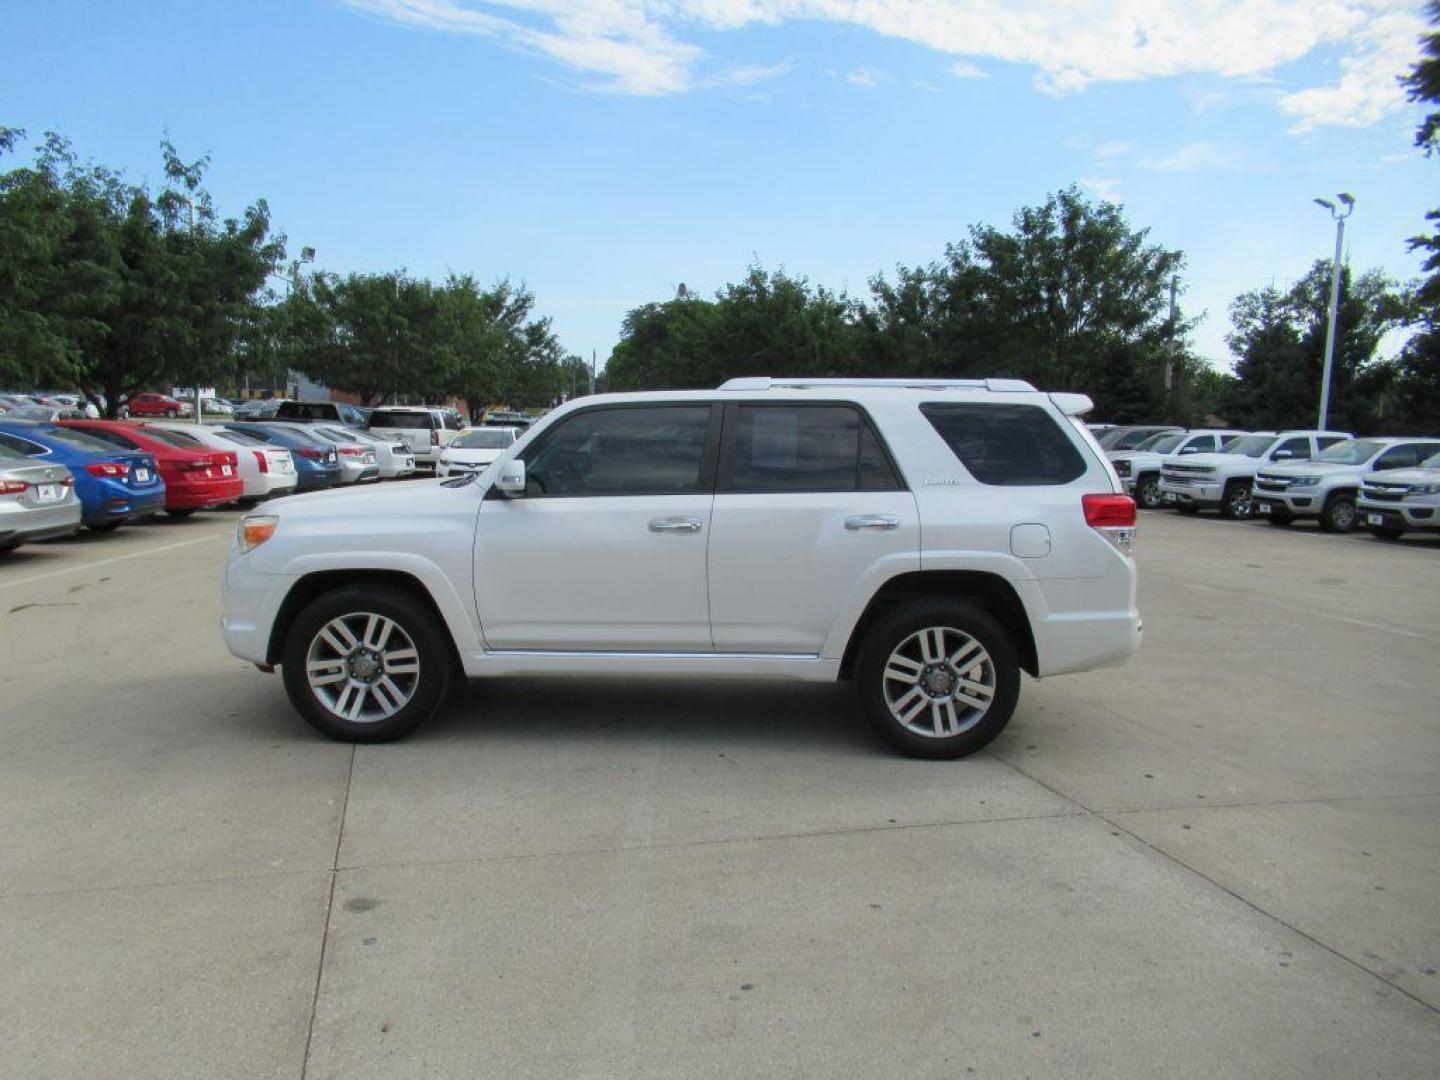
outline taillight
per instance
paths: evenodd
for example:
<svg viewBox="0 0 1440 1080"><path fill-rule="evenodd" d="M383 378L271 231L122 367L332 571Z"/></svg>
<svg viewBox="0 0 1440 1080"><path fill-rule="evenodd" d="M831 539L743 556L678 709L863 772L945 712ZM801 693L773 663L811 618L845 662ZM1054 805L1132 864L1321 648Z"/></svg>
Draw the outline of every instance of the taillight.
<svg viewBox="0 0 1440 1080"><path fill-rule="evenodd" d="M321 458L324 452L317 448L307 447L301 447L291 451L307 459L315 460Z"/></svg>
<svg viewBox="0 0 1440 1080"><path fill-rule="evenodd" d="M268 473L269 466L267 454L263 451L251 451L254 455L261 473Z"/></svg>
<svg viewBox="0 0 1440 1080"><path fill-rule="evenodd" d="M27 489L28 485L25 481L9 480L0 480L0 495L6 495L23 494Z"/></svg>
<svg viewBox="0 0 1440 1080"><path fill-rule="evenodd" d="M1084 494L1082 498L1082 506L1087 524L1102 534L1117 550L1127 555L1132 553L1134 541L1134 529L1137 518L1136 504L1131 497L1119 494Z"/></svg>
<svg viewBox="0 0 1440 1080"><path fill-rule="evenodd" d="M338 448L340 455L351 457L357 457L362 456L363 451L360 447L354 446L342 446Z"/></svg>
<svg viewBox="0 0 1440 1080"><path fill-rule="evenodd" d="M123 478L128 473L125 465L115 462L101 461L89 463L85 466L87 472L94 476L105 478Z"/></svg>

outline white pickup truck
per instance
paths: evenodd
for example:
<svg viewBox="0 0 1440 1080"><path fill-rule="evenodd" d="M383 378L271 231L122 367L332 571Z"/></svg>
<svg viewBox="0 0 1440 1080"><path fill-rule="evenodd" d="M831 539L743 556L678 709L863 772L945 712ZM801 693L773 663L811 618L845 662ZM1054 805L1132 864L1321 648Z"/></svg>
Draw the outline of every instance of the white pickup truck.
<svg viewBox="0 0 1440 1080"><path fill-rule="evenodd" d="M1132 450L1107 452L1127 493L1132 495L1141 509L1157 509L1163 505L1163 496L1160 489L1161 469L1165 463L1184 459L1193 455L1222 451L1232 441L1247 433L1241 431L1206 429L1207 430L1161 432L1153 436Z"/></svg>
<svg viewBox="0 0 1440 1080"><path fill-rule="evenodd" d="M1197 455L1162 466L1160 489L1165 502L1186 513L1195 513L1204 508L1218 508L1223 517L1250 518L1252 486L1257 472L1269 465L1310 459L1329 446L1350 438L1349 433L1293 430L1278 432L1256 432L1233 441L1221 453Z"/></svg>
<svg viewBox="0 0 1440 1080"><path fill-rule="evenodd" d="M1422 461L1416 469L1401 469L1363 478L1357 505L1361 520L1373 536L1388 540L1397 539L1407 531L1440 532L1440 452Z"/></svg>
<svg viewBox="0 0 1440 1080"><path fill-rule="evenodd" d="M1418 439L1414 437L1356 438L1333 445L1312 461L1260 469L1255 481L1252 502L1255 513L1282 527L1300 518L1319 518L1321 528L1333 532L1353 531L1358 521L1357 499L1362 484L1394 471L1415 468L1420 462L1440 452L1440 439Z"/></svg>

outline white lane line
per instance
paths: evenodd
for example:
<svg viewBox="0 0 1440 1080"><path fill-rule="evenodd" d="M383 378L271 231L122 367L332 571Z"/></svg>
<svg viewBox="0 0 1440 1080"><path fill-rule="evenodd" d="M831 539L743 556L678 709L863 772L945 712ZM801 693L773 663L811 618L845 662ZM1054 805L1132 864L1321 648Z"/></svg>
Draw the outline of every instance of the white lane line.
<svg viewBox="0 0 1440 1080"><path fill-rule="evenodd" d="M1322 612L1316 612L1320 617L1404 636L1424 640L1433 640L1427 635L1386 625Z"/></svg>
<svg viewBox="0 0 1440 1080"><path fill-rule="evenodd" d="M1222 589L1178 580L1174 583L1182 587L1194 590L1212 593L1220 593L1226 590Z"/></svg>
<svg viewBox="0 0 1440 1080"><path fill-rule="evenodd" d="M0 589L20 586L79 571L92 569L124 561L175 550L228 537L228 533L219 533L136 552L81 564L9 582L0 582Z"/></svg>

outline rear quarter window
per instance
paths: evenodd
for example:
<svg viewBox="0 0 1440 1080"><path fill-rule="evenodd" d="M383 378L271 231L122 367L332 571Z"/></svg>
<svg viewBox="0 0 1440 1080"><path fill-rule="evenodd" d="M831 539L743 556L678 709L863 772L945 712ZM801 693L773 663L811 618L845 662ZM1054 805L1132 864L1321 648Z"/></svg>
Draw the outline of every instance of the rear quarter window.
<svg viewBox="0 0 1440 1080"><path fill-rule="evenodd" d="M923 403L919 409L963 465L979 482L994 486L1037 486L1066 484L1082 476L1086 470L1085 460L1048 412L1039 406L1023 404L952 403Z"/></svg>
<svg viewBox="0 0 1440 1080"><path fill-rule="evenodd" d="M434 419L429 412L377 412L371 416L369 425L371 429L419 429L430 430L436 426Z"/></svg>

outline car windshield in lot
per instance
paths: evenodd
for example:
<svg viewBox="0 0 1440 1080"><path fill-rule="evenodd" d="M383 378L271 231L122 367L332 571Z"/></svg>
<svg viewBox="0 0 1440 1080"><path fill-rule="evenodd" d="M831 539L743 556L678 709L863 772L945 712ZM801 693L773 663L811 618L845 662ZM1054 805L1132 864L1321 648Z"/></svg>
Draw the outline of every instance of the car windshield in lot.
<svg viewBox="0 0 1440 1080"><path fill-rule="evenodd" d="M430 412L418 411L388 412L376 412L370 418L370 428L429 429L437 426Z"/></svg>
<svg viewBox="0 0 1440 1080"><path fill-rule="evenodd" d="M1261 435L1249 435L1238 439L1225 447L1224 453L1237 454L1257 458L1261 456L1278 440L1279 436Z"/></svg>
<svg viewBox="0 0 1440 1080"><path fill-rule="evenodd" d="M250 434L232 429L218 429L212 429L212 433L229 442L246 447L269 447L271 444Z"/></svg>
<svg viewBox="0 0 1440 1080"><path fill-rule="evenodd" d="M48 427L43 429L47 437L72 448L94 453L114 454L117 450L116 445L101 439L69 429L57 427Z"/></svg>
<svg viewBox="0 0 1440 1080"><path fill-rule="evenodd" d="M0 445L0 465L30 465L32 463L28 457L4 445Z"/></svg>
<svg viewBox="0 0 1440 1080"><path fill-rule="evenodd" d="M1440 469L1440 452L1438 452L1421 461L1417 467L1421 469Z"/></svg>
<svg viewBox="0 0 1440 1080"><path fill-rule="evenodd" d="M189 450L204 449L204 444L193 436L177 431L153 427L146 427L145 434L149 437L175 447Z"/></svg>
<svg viewBox="0 0 1440 1080"><path fill-rule="evenodd" d="M503 449L511 445L515 440L514 434L508 430L488 429L474 429L458 436L451 444L454 448L467 449Z"/></svg>
<svg viewBox="0 0 1440 1080"><path fill-rule="evenodd" d="M1187 437L1184 433L1163 433L1156 435L1134 448L1138 452L1152 452L1162 454L1169 453L1179 446L1182 441Z"/></svg>
<svg viewBox="0 0 1440 1080"><path fill-rule="evenodd" d="M1316 459L1320 463L1351 465L1363 464L1372 458L1383 448L1383 444L1372 440L1357 439L1359 440L1345 440L1323 451Z"/></svg>

